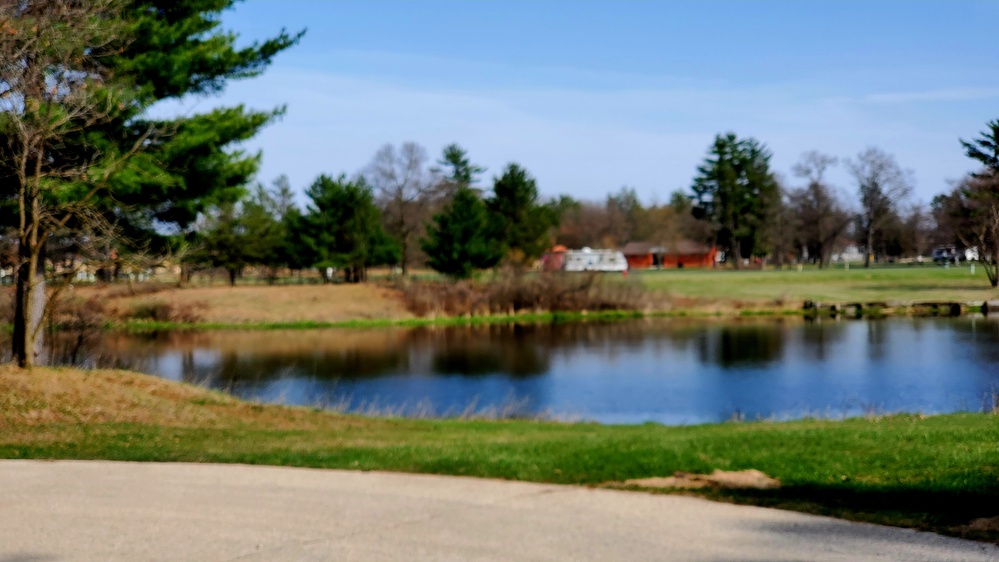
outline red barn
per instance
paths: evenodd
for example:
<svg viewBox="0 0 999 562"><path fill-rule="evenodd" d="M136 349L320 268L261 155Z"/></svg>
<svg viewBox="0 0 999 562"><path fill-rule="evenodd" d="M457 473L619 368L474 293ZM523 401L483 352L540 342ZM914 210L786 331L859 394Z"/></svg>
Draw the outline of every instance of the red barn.
<svg viewBox="0 0 999 562"><path fill-rule="evenodd" d="M666 252L666 248L647 242L630 242L621 249L628 263L629 269L646 269L656 267L661 267L663 258Z"/></svg>
<svg viewBox="0 0 999 562"><path fill-rule="evenodd" d="M717 257L717 248L687 240L683 240L671 245L666 246L645 242L629 242L622 250L631 269L702 267L713 267Z"/></svg>
<svg viewBox="0 0 999 562"><path fill-rule="evenodd" d="M663 264L664 267L714 267L717 260L718 251L715 247L700 243L688 240L684 240L678 242L672 246L664 257Z"/></svg>

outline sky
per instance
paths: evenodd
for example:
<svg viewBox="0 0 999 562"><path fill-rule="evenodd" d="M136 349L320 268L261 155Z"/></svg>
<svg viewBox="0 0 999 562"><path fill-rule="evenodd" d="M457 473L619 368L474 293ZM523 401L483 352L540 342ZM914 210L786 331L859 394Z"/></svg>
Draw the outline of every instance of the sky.
<svg viewBox="0 0 999 562"><path fill-rule="evenodd" d="M284 173L300 193L320 174L353 174L364 168L382 145L416 141L436 160L444 146L457 141L474 161L488 169L481 183L485 187L513 161L530 170L544 196L566 193L583 200L600 200L624 186L633 187L645 203L666 202L673 191L688 188L715 135L729 131L759 139L773 152L772 166L791 187L803 183L790 172L804 151L815 150L846 159L873 145L894 154L902 167L913 171L914 201L926 202L976 166L963 154L958 138L973 139L989 120L999 118L999 91L994 26L999 19L999 1L820 2L523 0L422 1L245 0L223 15L223 27L239 35L240 45L272 36L282 28L308 31L300 44L279 55L263 76L231 83L220 96L186 100L181 112L206 111L216 106L242 103L261 110L286 105L287 113L243 147L264 153L258 180L267 183ZM828 176L845 198L856 190L842 162Z"/></svg>

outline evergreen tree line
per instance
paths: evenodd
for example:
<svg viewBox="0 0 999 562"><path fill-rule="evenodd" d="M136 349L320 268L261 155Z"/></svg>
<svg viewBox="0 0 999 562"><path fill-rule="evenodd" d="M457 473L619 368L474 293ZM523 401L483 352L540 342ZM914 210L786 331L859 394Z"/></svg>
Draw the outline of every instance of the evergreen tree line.
<svg viewBox="0 0 999 562"><path fill-rule="evenodd" d="M308 201L304 209L297 208L287 177L278 178L272 187L259 186L242 201L217 205L188 233L182 259L189 268L224 269L233 285L247 266L260 267L272 283L282 269L297 270L316 269L327 283L337 275L347 282L364 282L369 267L387 265L406 271L416 261L452 278L468 278L477 270L493 268L503 262L519 268L527 267L547 249L560 217L558 201L542 201L534 178L518 164L509 164L486 195L476 185L485 169L470 162L464 150L455 144L446 147L436 167L426 169L423 149L409 142L397 152L391 145L381 149L367 170L352 177L321 175L305 191Z"/></svg>

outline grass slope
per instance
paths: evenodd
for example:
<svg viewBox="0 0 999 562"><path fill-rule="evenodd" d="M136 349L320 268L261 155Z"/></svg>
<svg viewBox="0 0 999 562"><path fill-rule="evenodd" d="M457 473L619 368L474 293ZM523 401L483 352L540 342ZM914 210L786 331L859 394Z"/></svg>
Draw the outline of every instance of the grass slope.
<svg viewBox="0 0 999 562"><path fill-rule="evenodd" d="M241 463L433 473L589 485L683 472L756 468L783 481L783 489L770 491L712 491L702 494L715 499L772 506L947 533L995 541L999 533L969 530L965 525L975 518L999 516L999 418L982 413L927 417L905 416L837 421L762 422L681 427L574 424L510 421L375 419L336 415L321 411L246 403L216 392L127 372L38 369L31 372L0 366L0 458L91 459Z"/></svg>
<svg viewBox="0 0 999 562"><path fill-rule="evenodd" d="M973 276L967 266L946 268L929 264L921 266L905 266L874 268L866 270L861 267L826 269L807 268L800 272L796 269L772 270L678 270L646 271L637 276L648 289L668 291L672 296L722 302L741 301L755 303L781 301L792 301L797 308L805 298L826 302L947 301L972 302L999 299L999 290L991 288L982 267L977 267Z"/></svg>

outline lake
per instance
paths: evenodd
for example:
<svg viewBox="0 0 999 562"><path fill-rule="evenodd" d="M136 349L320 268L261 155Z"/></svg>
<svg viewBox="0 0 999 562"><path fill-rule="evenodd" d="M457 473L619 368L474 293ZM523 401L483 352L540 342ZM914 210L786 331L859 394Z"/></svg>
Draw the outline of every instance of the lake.
<svg viewBox="0 0 999 562"><path fill-rule="evenodd" d="M951 319L821 320L786 319L705 321L658 319L597 323L356 330L172 332L154 335L104 334L80 350L76 363L88 366L127 368L171 379L206 385L250 400L312 406L364 413L423 416L479 415L505 417L552 417L614 423L694 424L732 419L790 419L811 416L836 418L874 413L980 411L999 396L999 321L978 317Z"/></svg>

